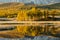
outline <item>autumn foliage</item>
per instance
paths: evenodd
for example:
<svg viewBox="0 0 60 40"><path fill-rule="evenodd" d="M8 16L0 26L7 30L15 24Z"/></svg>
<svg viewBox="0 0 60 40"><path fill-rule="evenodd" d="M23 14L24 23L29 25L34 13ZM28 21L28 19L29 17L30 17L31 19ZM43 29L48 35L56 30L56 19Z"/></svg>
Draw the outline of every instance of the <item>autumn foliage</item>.
<svg viewBox="0 0 60 40"><path fill-rule="evenodd" d="M45 9L32 7L27 8L29 7L26 8L22 7L21 8L17 10L16 9L12 9L8 10L10 9L5 10L7 9L0 10L0 17L3 18L3 17L10 18L16 18L16 21L54 21L55 16L60 16L60 10L58 9ZM59 30L60 31L59 29L58 31L59 28L60 29L60 27L56 28L53 26L52 27L50 31L49 28L51 27L47 26L44 27L40 26L29 26L25 25L27 26L17 26L17 29L16 29L18 33L20 33L24 34L25 37L26 35L29 36L36 36L44 34L45 35L46 34L47 35L53 35L54 34L55 35ZM51 19L48 17L53 17ZM46 31L46 29L47 27L48 29ZM57 29L58 30L57 32L56 29ZM49 31L48 32L48 30L49 30ZM45 32L46 32L47 33L45 33ZM50 33L51 34L49 34L49 33ZM45 27L46 27L46 28L45 28ZM60 33L60 32L59 32L59 33Z"/></svg>

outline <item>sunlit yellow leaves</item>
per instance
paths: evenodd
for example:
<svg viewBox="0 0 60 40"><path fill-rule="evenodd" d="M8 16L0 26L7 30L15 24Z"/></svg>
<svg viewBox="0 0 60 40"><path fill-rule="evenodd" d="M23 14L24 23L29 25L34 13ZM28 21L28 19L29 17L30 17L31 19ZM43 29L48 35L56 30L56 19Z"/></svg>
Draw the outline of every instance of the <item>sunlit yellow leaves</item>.
<svg viewBox="0 0 60 40"><path fill-rule="evenodd" d="M34 7L29 9L29 7L25 8L27 7L24 7L20 9L19 10L15 9L10 8L12 9L8 9L0 10L0 16L5 16L3 17L7 16L7 18L14 17L12 16L16 14L18 16L13 18L16 18L16 21L41 21L44 17L46 21L47 19L51 14L54 18L55 15L53 14L58 14L58 13L60 10L59 11L57 11L58 10L52 10L44 9L36 8ZM42 35L40 34L44 32L44 29L40 27L35 26L37 27L31 26L33 27L29 26L25 25L27 26L17 26L17 30L16 28L17 32L21 33L25 35L31 36L35 36ZM54 34L56 34L58 32L50 31ZM60 31L59 28L58 30ZM18 8L18 7L17 6L17 8ZM47 25L47 27L48 27L48 26Z"/></svg>

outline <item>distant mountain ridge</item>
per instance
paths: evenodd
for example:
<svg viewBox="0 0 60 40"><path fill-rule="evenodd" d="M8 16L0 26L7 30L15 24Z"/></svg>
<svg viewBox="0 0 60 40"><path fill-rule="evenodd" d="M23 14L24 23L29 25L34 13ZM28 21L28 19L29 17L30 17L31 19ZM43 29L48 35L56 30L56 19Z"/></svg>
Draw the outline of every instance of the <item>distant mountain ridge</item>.
<svg viewBox="0 0 60 40"><path fill-rule="evenodd" d="M46 5L40 6L36 6L39 8L43 8L54 9L60 9L60 3L56 3L54 4Z"/></svg>
<svg viewBox="0 0 60 40"><path fill-rule="evenodd" d="M41 4L50 4L59 3L60 1L60 0L38 0L38 2L36 3Z"/></svg>
<svg viewBox="0 0 60 40"><path fill-rule="evenodd" d="M5 8L12 7L17 7L18 6L19 7L25 5L26 7L26 4L22 3L14 2L10 3L6 3L0 4L0 8L4 8L7 7ZM60 3L54 3L56 4L44 5L40 6L42 5L37 6L36 4L37 9L38 8L43 8L54 9L60 9ZM30 4L30 3L28 5L36 5L32 3Z"/></svg>

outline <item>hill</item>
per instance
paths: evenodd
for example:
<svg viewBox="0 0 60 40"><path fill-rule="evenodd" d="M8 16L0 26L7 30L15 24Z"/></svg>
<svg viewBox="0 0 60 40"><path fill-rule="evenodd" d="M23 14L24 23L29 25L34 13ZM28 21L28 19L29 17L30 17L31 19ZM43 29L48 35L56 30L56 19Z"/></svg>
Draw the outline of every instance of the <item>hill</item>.
<svg viewBox="0 0 60 40"><path fill-rule="evenodd" d="M23 3L12 2L10 3L4 3L0 4L0 9L10 8L14 8L24 5Z"/></svg>
<svg viewBox="0 0 60 40"><path fill-rule="evenodd" d="M45 8L52 9L60 9L60 3L56 3L54 4L47 5L39 6L36 7L40 8L44 8L47 9Z"/></svg>
<svg viewBox="0 0 60 40"><path fill-rule="evenodd" d="M60 3L51 4L47 5L41 5L43 6L39 5L31 4L32 3L27 4L15 2L10 2L12 3L4 3L0 4L0 9L11 8L18 8L22 6L22 8L29 8L27 7L31 8L29 6L33 7L37 6L35 7L37 8L41 8L48 9L46 8L51 9L60 9ZM24 6L23 7L23 5L24 5ZM34 5L35 5L35 6L34 6Z"/></svg>

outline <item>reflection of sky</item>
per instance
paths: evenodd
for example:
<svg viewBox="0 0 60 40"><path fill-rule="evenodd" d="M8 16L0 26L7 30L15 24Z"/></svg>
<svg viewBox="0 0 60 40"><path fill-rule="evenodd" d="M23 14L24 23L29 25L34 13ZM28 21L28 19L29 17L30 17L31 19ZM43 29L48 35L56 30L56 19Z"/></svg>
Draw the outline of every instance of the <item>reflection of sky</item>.
<svg viewBox="0 0 60 40"><path fill-rule="evenodd" d="M41 4L46 4L51 3L60 2L60 0L0 0L0 2L17 2L15 1L20 2L25 2L25 3L33 1L34 3Z"/></svg>
<svg viewBox="0 0 60 40"><path fill-rule="evenodd" d="M60 38L56 37L52 37L44 36L37 36L35 37L26 37L28 38L24 37L26 38L20 38L22 39L18 38L17 39L15 38L16 39L12 38L13 39L7 38L0 38L0 40L60 40Z"/></svg>

